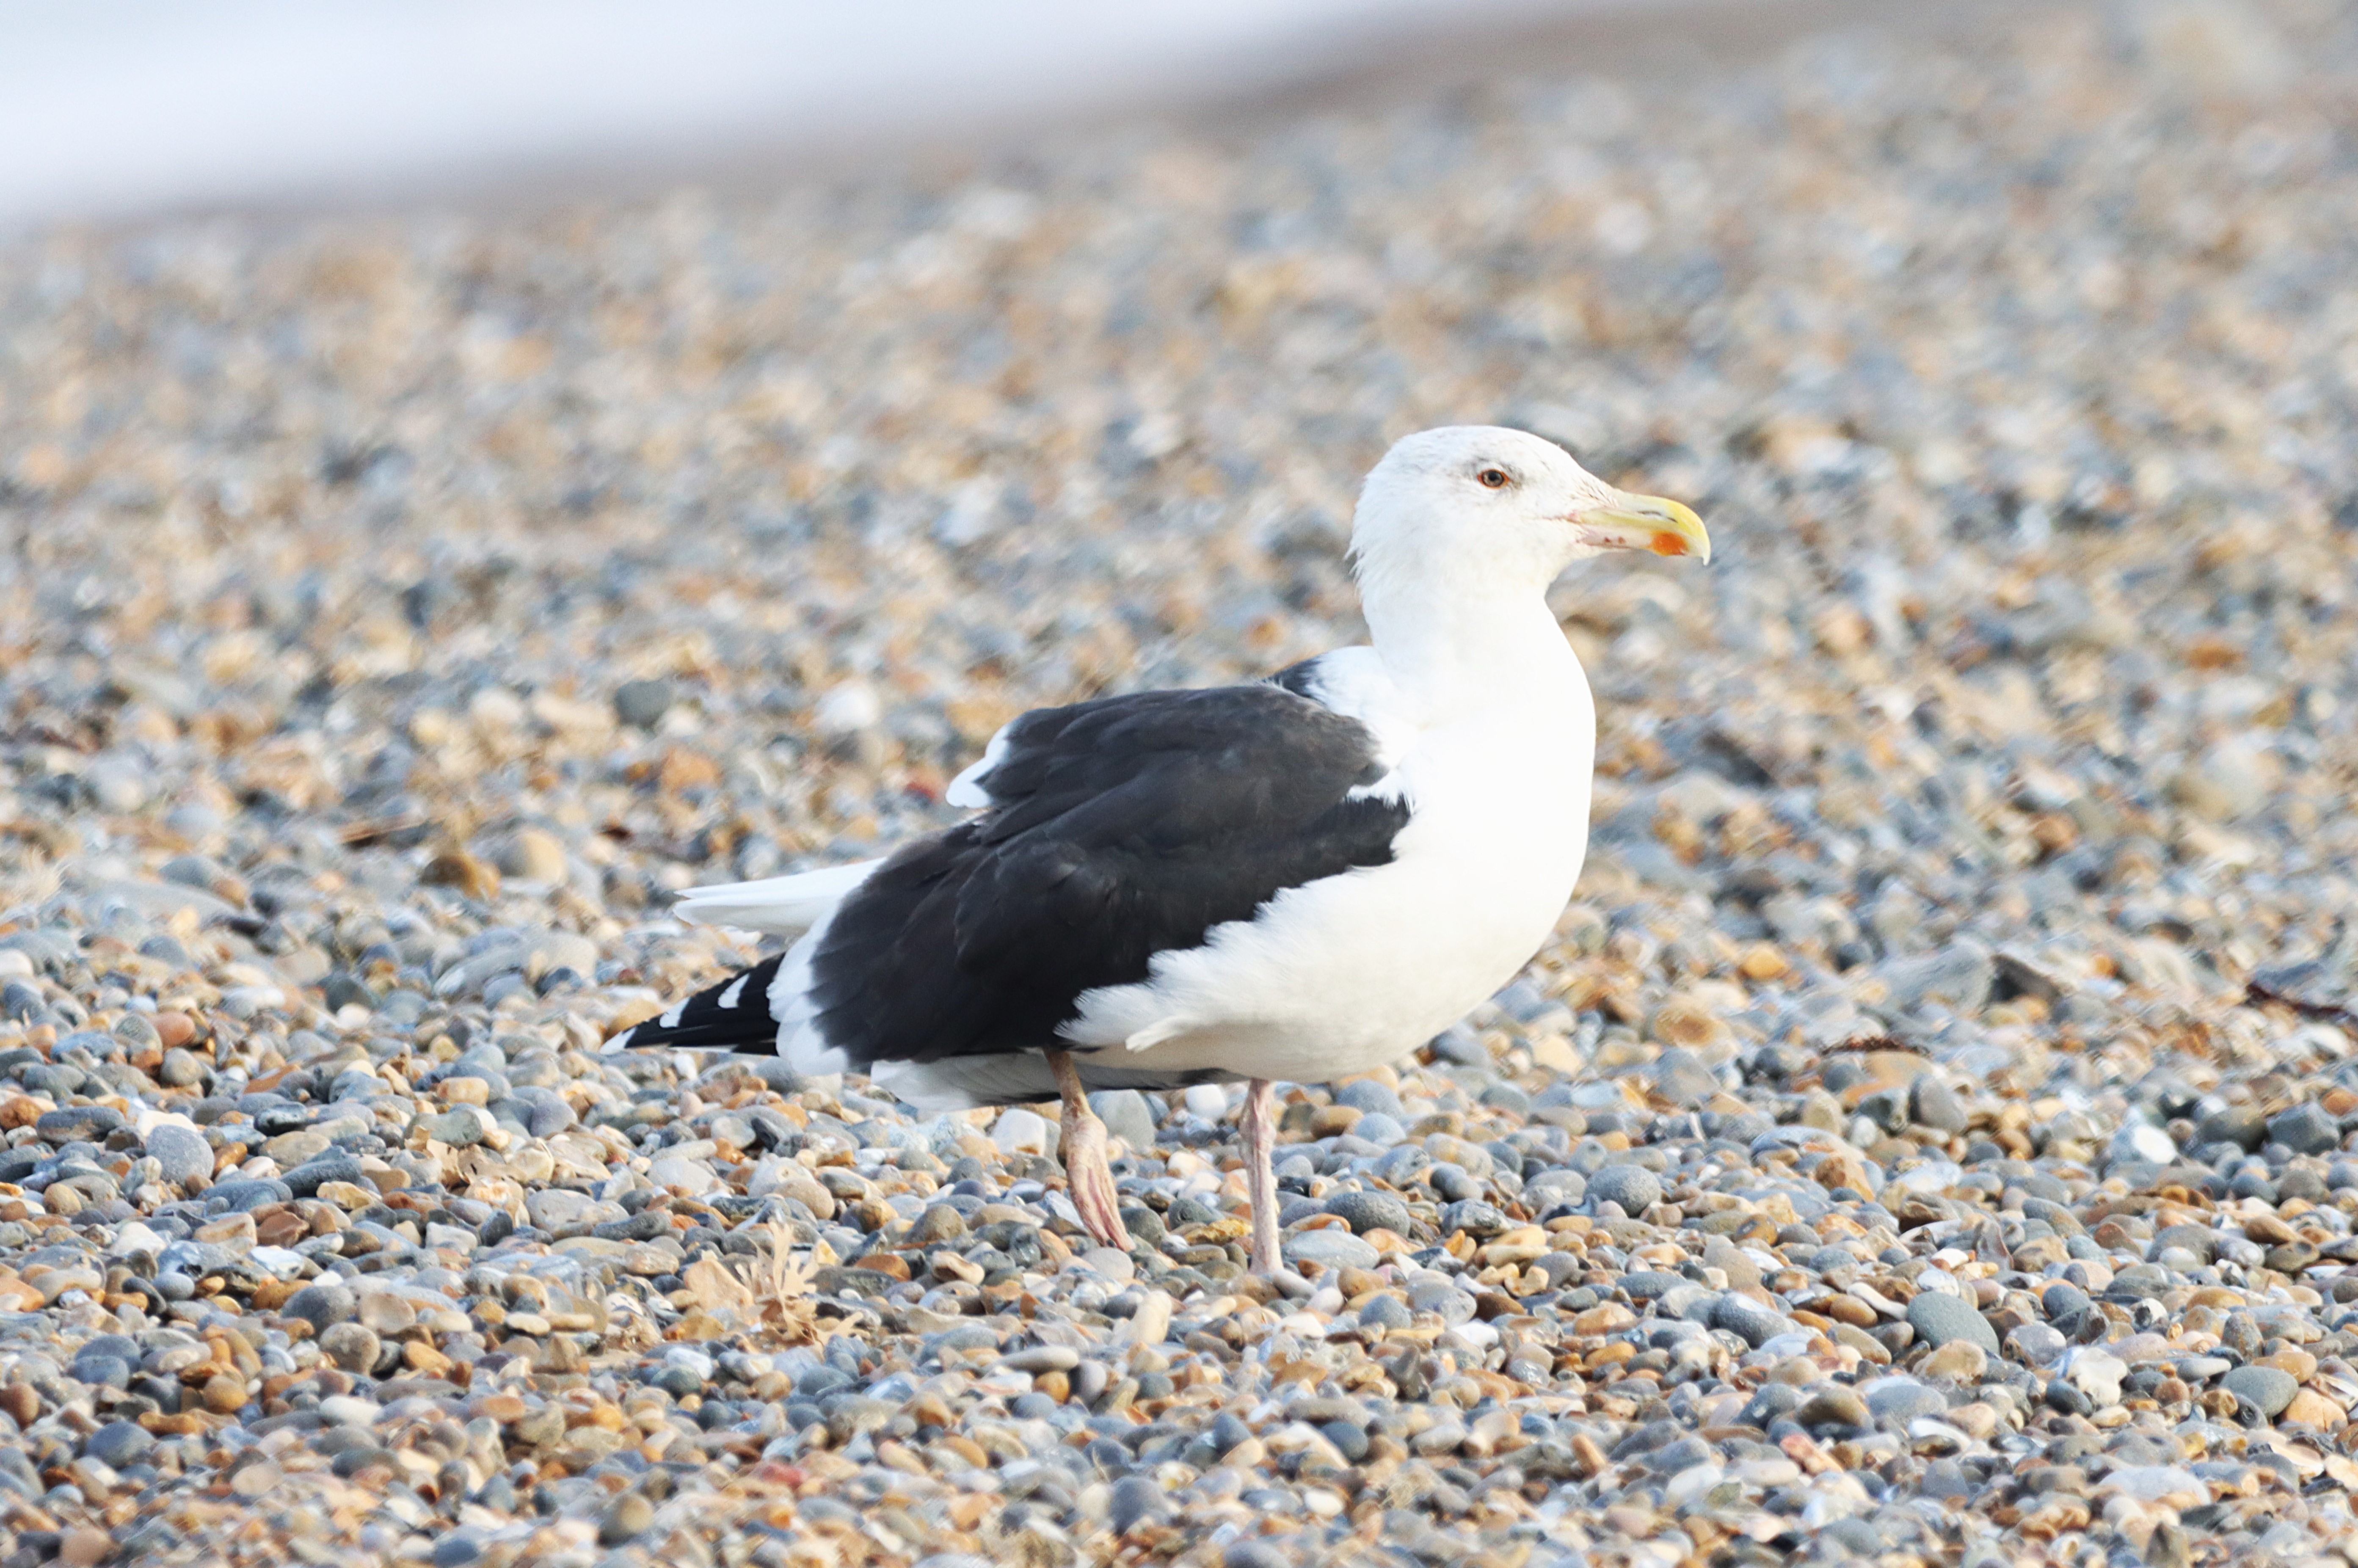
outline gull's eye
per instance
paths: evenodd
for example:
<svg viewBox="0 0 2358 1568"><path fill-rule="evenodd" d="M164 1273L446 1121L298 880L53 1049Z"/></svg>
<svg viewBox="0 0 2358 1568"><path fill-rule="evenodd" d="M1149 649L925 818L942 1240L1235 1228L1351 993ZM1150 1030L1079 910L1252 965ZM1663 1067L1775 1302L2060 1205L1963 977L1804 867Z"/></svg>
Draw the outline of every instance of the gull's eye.
<svg viewBox="0 0 2358 1568"><path fill-rule="evenodd" d="M1493 490L1501 490L1508 487L1512 481L1510 475L1501 468L1492 466L1480 469L1476 477L1480 484Z"/></svg>

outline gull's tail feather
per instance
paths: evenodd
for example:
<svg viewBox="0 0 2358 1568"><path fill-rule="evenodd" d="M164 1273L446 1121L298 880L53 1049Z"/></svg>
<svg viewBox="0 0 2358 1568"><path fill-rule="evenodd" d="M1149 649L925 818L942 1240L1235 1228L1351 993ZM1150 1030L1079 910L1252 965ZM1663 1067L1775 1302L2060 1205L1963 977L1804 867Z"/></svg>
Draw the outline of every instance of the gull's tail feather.
<svg viewBox="0 0 2358 1568"><path fill-rule="evenodd" d="M879 859L779 877L688 889L681 893L675 909L683 917L706 924L723 925L783 935L797 935L817 923L882 863Z"/></svg>
<svg viewBox="0 0 2358 1568"><path fill-rule="evenodd" d="M772 1054L778 1051L779 1022L773 1011L772 988L786 955L779 955L674 1004L663 1014L614 1035L602 1048L609 1054L642 1047Z"/></svg>

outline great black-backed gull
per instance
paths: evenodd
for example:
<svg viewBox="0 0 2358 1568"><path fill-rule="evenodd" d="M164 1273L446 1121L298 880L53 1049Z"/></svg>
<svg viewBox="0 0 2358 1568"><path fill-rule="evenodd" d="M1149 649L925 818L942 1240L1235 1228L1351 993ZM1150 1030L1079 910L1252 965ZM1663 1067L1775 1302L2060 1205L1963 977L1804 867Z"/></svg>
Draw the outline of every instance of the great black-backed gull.
<svg viewBox="0 0 2358 1568"><path fill-rule="evenodd" d="M1027 713L1005 726L947 794L978 815L875 860L687 892L679 909L693 919L799 936L787 950L615 1037L608 1048L667 1047L776 1054L808 1074L854 1072L925 1111L1061 1098L1061 1152L1079 1222L1102 1243L1130 1246L1090 1090L1248 1081L1242 1115L1254 1270L1279 1267L1272 1083L1329 1081L1401 1058L1494 993L1537 953L1570 897L1585 855L1595 721L1585 676L1544 596L1573 560L1616 548L1709 558L1706 530L1687 506L1606 486L1551 442L1510 428L1446 427L1401 439L1369 473L1356 508L1351 549L1372 644L1325 653L1249 686L1134 693Z"/></svg>

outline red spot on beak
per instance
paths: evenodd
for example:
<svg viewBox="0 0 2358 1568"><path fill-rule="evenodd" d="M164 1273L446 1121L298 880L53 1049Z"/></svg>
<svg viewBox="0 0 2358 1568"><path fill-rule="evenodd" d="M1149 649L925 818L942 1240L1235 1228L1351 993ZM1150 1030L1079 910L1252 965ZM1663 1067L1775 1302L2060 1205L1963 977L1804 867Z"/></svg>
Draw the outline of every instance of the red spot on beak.
<svg viewBox="0 0 2358 1568"><path fill-rule="evenodd" d="M1650 550L1659 556L1669 557L1681 557L1689 554L1689 543L1682 535L1665 531L1655 533L1650 543Z"/></svg>

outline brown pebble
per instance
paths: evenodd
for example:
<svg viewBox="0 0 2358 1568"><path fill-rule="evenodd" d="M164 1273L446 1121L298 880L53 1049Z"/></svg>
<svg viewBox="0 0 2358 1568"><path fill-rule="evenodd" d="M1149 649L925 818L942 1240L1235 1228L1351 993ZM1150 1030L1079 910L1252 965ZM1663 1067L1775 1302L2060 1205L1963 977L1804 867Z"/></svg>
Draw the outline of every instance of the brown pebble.
<svg viewBox="0 0 2358 1568"><path fill-rule="evenodd" d="M419 873L419 881L426 884L455 887L470 898L483 901L497 897L501 885L500 872L488 862L463 850L454 849L437 856Z"/></svg>
<svg viewBox="0 0 2358 1568"><path fill-rule="evenodd" d="M157 1012L150 1020L164 1048L169 1050L186 1046L197 1037L197 1022L187 1013L175 1010Z"/></svg>
<svg viewBox="0 0 2358 1568"><path fill-rule="evenodd" d="M284 1476L279 1465L265 1460L248 1464L232 1477L232 1490L240 1497L249 1499L261 1498L282 1483Z"/></svg>
<svg viewBox="0 0 2358 1568"><path fill-rule="evenodd" d="M471 1404L472 1414L503 1424L513 1423L523 1419L529 1408L521 1397L512 1393L496 1393L482 1397Z"/></svg>
<svg viewBox="0 0 2358 1568"><path fill-rule="evenodd" d="M420 1342L414 1341L404 1346L403 1360L406 1366L426 1378L445 1378L455 1366L451 1359L432 1346Z"/></svg>
<svg viewBox="0 0 2358 1568"><path fill-rule="evenodd" d="M599 1539L601 1544L614 1547L630 1541L653 1526L654 1509L645 1497L636 1492L628 1492L618 1498L610 1505L600 1519Z"/></svg>
<svg viewBox="0 0 2358 1568"><path fill-rule="evenodd" d="M209 1378L200 1390L202 1399L208 1410L218 1414L232 1414L242 1409L247 1400L246 1379L233 1372L220 1372Z"/></svg>
<svg viewBox="0 0 2358 1568"><path fill-rule="evenodd" d="M0 1411L13 1419L20 1429L29 1425L38 1416L41 1407L38 1393L29 1385L17 1381L0 1388Z"/></svg>
<svg viewBox="0 0 2358 1568"><path fill-rule="evenodd" d="M57 1543L57 1560L70 1568L92 1568L106 1560L114 1551L113 1538L106 1531L86 1525L75 1525L62 1532Z"/></svg>
<svg viewBox="0 0 2358 1568"><path fill-rule="evenodd" d="M286 1247L307 1238L310 1233L308 1223L304 1217L287 1208L281 1208L255 1220L255 1239L261 1246Z"/></svg>

